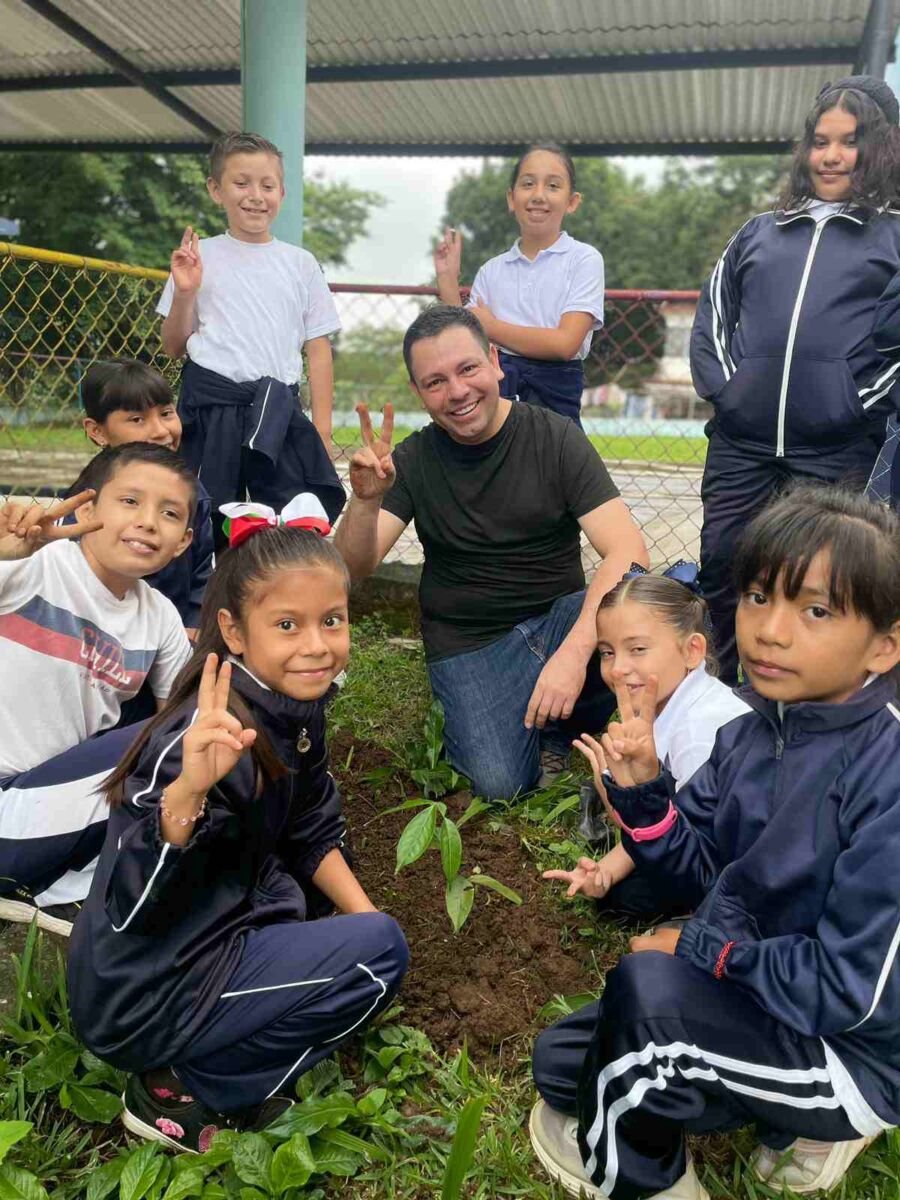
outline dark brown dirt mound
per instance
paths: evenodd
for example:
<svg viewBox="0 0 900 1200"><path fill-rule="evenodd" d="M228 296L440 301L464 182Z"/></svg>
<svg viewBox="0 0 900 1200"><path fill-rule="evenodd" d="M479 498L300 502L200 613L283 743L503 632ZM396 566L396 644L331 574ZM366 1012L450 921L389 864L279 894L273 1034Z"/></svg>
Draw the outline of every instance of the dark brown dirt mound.
<svg viewBox="0 0 900 1200"><path fill-rule="evenodd" d="M375 788L360 777L391 762L379 748L356 743L349 771L338 771L356 861L355 870L372 900L398 920L409 942L412 962L400 995L406 1022L423 1029L441 1052L458 1047L465 1037L472 1052L502 1051L505 1040L538 1031L547 1021L536 1021L538 1012L554 995L580 993L592 985L596 977L588 946L576 930L585 922L563 911L527 855L515 830L484 815L463 826L464 875L476 866L522 895L521 907L484 888L478 888L471 914L459 934L453 934L445 908L443 875L438 852L430 849L419 861L395 875L396 845L401 831L416 810L378 816L400 801L398 780L407 797L421 794L412 782L392 773L390 788ZM346 762L351 740L337 737L332 746L332 763ZM471 798L464 793L445 798L451 816L460 816Z"/></svg>

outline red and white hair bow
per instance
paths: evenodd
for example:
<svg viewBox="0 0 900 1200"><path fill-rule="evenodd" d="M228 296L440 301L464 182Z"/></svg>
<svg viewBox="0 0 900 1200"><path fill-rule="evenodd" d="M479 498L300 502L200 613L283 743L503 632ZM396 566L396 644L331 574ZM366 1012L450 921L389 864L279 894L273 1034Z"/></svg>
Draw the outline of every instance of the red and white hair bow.
<svg viewBox="0 0 900 1200"><path fill-rule="evenodd" d="M267 528L280 526L311 529L323 536L327 535L331 528L326 512L317 497L310 493L303 493L293 498L280 513L276 514L272 508L255 502L224 504L218 510L227 518L223 526L231 548L236 547L253 535Z"/></svg>

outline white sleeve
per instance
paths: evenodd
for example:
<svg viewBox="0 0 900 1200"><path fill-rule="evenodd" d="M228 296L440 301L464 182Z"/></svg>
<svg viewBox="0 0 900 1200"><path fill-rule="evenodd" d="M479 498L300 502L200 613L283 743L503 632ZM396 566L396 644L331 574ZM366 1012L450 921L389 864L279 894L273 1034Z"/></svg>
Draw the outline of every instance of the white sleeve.
<svg viewBox="0 0 900 1200"><path fill-rule="evenodd" d="M28 599L39 594L40 588L41 573L38 557L42 551L38 551L30 557L13 561L0 561L0 613L7 613L15 611Z"/></svg>
<svg viewBox="0 0 900 1200"><path fill-rule="evenodd" d="M479 305L485 305L490 308L490 302L487 293L487 284L484 265L477 272L470 291L466 304L467 308Z"/></svg>
<svg viewBox="0 0 900 1200"><path fill-rule="evenodd" d="M167 280L162 293L155 309L156 313L164 317L168 315L171 309L174 293L174 283L171 273Z"/></svg>
<svg viewBox="0 0 900 1200"><path fill-rule="evenodd" d="M308 307L304 317L305 341L336 333L342 328L334 300L319 263L313 257L309 268L305 273L305 280L308 296Z"/></svg>
<svg viewBox="0 0 900 1200"><path fill-rule="evenodd" d="M160 636L157 652L149 674L150 686L155 697L165 700L168 696L177 675L191 654L191 647L178 613L173 604L166 598L160 595L159 599L165 602L159 606Z"/></svg>
<svg viewBox="0 0 900 1200"><path fill-rule="evenodd" d="M604 318L604 300L605 274L603 258L599 251L590 247L590 253L583 256L574 270L565 302L560 315L571 312L586 312L594 317L593 329L601 328Z"/></svg>

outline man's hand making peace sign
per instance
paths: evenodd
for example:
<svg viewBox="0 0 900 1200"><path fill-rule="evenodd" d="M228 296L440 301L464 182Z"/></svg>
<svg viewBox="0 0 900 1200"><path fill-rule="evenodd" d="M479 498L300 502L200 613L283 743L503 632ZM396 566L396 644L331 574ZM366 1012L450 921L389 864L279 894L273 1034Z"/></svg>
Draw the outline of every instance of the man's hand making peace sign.
<svg viewBox="0 0 900 1200"><path fill-rule="evenodd" d="M356 497L363 501L379 499L391 488L396 474L391 455L394 420L393 406L389 402L384 406L381 430L376 439L367 406L361 402L355 407L359 417L363 446L351 457L349 471L351 487Z"/></svg>
<svg viewBox="0 0 900 1200"><path fill-rule="evenodd" d="M49 542L77 538L103 528L103 521L77 521L72 524L56 526L58 520L76 512L79 507L94 498L95 492L89 489L61 502L56 502L48 506L38 503L24 504L8 501L0 507L0 561L10 561L27 557Z"/></svg>

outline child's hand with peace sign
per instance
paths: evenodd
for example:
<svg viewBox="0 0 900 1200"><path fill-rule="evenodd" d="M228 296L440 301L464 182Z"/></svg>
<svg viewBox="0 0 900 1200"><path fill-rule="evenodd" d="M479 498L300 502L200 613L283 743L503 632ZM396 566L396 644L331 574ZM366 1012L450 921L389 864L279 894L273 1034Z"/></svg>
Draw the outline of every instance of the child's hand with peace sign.
<svg viewBox="0 0 900 1200"><path fill-rule="evenodd" d="M614 671L613 676L620 718L620 722L611 722L599 742L587 735L573 743L591 764L595 786L608 807L602 780L603 772L608 769L616 783L622 787L632 787L651 781L659 775L659 763L653 733L658 691L658 676L650 675L635 702L621 675Z"/></svg>
<svg viewBox="0 0 900 1200"><path fill-rule="evenodd" d="M26 558L49 542L77 538L103 528L103 522L98 520L80 521L66 525L56 525L57 521L75 512L82 505L93 499L96 493L91 488L63 501L46 506L40 503L22 504L10 501L0 506L0 562Z"/></svg>
<svg viewBox="0 0 900 1200"><path fill-rule="evenodd" d="M391 448L394 420L393 406L388 402L384 408L380 434L375 437L368 409L364 402L355 406L359 417L363 447L351 456L349 472L351 486L355 497L365 501L379 500L393 485L396 474L391 455Z"/></svg>
<svg viewBox="0 0 900 1200"><path fill-rule="evenodd" d="M257 735L255 729L247 729L227 710L232 667L225 661L217 672L218 660L216 654L209 654L206 660L199 684L196 718L182 739L182 770L176 781L165 789L160 806L162 834L166 841L182 845L188 841L192 827L204 810L207 793L233 769L243 754L254 742Z"/></svg>
<svg viewBox="0 0 900 1200"><path fill-rule="evenodd" d="M184 231L180 244L172 253L170 261L170 270L175 290L178 294L193 296L198 292L202 283L202 265L198 235L189 225Z"/></svg>

